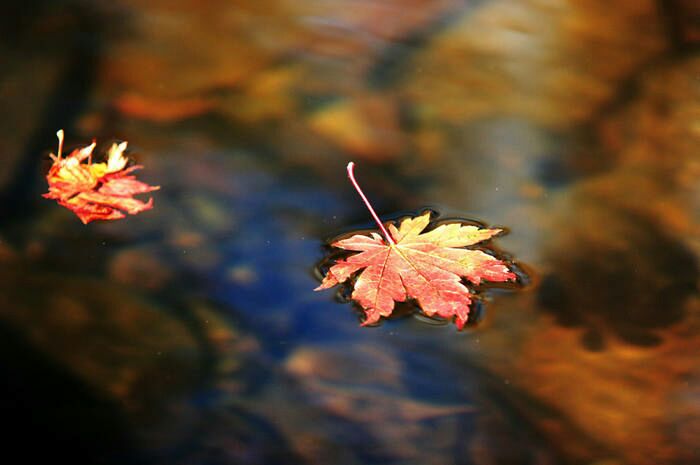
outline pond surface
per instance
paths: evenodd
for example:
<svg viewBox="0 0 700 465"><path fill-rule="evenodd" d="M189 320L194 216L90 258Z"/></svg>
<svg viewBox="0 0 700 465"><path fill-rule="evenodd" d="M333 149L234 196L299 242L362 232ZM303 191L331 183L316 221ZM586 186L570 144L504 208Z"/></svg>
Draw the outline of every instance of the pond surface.
<svg viewBox="0 0 700 465"><path fill-rule="evenodd" d="M694 1L603 0L316 0L107 2L28 0L0 19L0 99L7 115L0 124L3 168L0 173L0 409L12 432L4 437L7 454L22 453L29 461L66 459L83 464L256 464L680 465L700 463L700 300L698 295L700 244L700 70L698 8ZM384 220L429 207L445 217L472 218L510 231L493 242L529 274L522 289L490 289L482 294L475 323L462 330L408 313L362 328L358 311L329 292L314 292L327 238L372 226L370 215L346 178L345 165L352 160L360 183ZM117 221L82 224L72 212L41 196L59 128L65 129L67 150L97 139L99 155L115 140L129 140L129 156L144 167L138 178L158 186L154 209Z"/></svg>

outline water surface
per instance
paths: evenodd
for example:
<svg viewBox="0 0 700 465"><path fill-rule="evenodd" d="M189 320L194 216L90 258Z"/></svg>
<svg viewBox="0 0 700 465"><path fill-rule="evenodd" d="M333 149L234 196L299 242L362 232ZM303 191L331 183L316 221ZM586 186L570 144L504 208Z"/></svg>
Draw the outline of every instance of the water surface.
<svg viewBox="0 0 700 465"><path fill-rule="evenodd" d="M690 464L700 462L700 309L698 295L700 196L700 104L697 9L692 2L604 1L456 0L198 2L60 2L31 0L2 19L0 99L7 114L0 126L3 168L0 173L0 314L2 387L0 405L12 432L4 439L10 450L41 460L65 457L76 463L171 464ZM327 293L313 293L326 240L355 226L366 227L371 219L344 174L348 160L357 164L356 175L383 218L431 206L446 216L478 219L510 230L494 243L529 270L530 282L521 290L493 289L485 293L478 323L458 333L453 325L436 325L408 315L361 329L357 312ZM41 197L58 128L65 128L68 149L98 138L98 153L115 140L129 140L131 157L144 166L139 178L159 186L153 210L119 221L83 225L71 212Z"/></svg>

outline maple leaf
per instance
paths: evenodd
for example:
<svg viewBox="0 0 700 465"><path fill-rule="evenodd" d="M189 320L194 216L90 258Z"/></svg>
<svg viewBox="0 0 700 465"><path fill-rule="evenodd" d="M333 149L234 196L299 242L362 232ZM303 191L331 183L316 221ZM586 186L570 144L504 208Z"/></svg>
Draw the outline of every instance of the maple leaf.
<svg viewBox="0 0 700 465"><path fill-rule="evenodd" d="M402 220L398 228L393 224L384 227L354 179L352 162L348 167L348 175L375 219L385 237L376 233L355 235L332 243L334 247L358 253L337 261L328 271L321 284L314 290L322 290L347 281L359 271L351 297L362 307L366 316L363 325L375 324L381 317L387 317L392 314L395 303L414 299L426 315L454 319L458 328L462 329L468 318L473 295L461 278L476 286L483 281L500 282L515 280L516 276L503 261L482 251L464 248L489 239L500 233L501 229L487 229L459 223L442 224L424 233L430 222L430 213L426 212L419 216Z"/></svg>
<svg viewBox="0 0 700 465"><path fill-rule="evenodd" d="M94 220L113 220L125 217L125 213L136 214L152 208L154 200L150 199L146 202L133 198L134 195L146 193L159 189L159 186L151 186L136 179L131 173L142 166L136 165L127 168L128 159L123 155L128 143L113 144L107 153L107 161L100 163L92 163L92 153L96 145L94 141L91 145L75 150L65 158L61 157L63 142L63 131L59 130L57 134L59 141L58 155L50 154L54 162L47 175L49 190L43 197L56 200L59 204L71 210L86 224Z"/></svg>

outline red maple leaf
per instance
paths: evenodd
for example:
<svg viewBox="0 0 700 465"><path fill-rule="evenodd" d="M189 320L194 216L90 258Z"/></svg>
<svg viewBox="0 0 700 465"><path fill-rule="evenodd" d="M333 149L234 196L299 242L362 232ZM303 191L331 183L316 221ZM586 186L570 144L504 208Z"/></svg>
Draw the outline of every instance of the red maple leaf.
<svg viewBox="0 0 700 465"><path fill-rule="evenodd" d="M389 317L393 311L395 303L414 299L426 315L454 319L458 328L462 329L468 318L473 295L462 278L477 286L483 281L500 282L515 280L516 276L504 262L480 250L472 250L463 248L482 242L500 233L501 229L486 229L459 223L443 224L427 232L423 232L430 223L430 212L415 217L402 219L398 228L393 224L388 224L388 231L381 222L356 182L353 173L353 162L348 167L348 175L382 231L384 238L376 233L355 235L332 243L334 247L359 253L337 261L329 270L317 290L325 289L346 281L362 269L355 282L351 297L362 307L366 316L363 325L375 324L381 317Z"/></svg>
<svg viewBox="0 0 700 465"><path fill-rule="evenodd" d="M134 214L153 208L152 198L146 202L133 198L134 195L150 192L159 189L159 186L151 186L138 180L130 173L142 167L137 165L126 168L127 160L123 153L128 143L113 144L107 153L107 161L100 163L92 163L92 152L96 146L95 142L81 149L77 149L63 159L61 155L63 140L63 131L59 130L57 134L59 141L58 155L50 154L54 162L47 175L49 190L43 197L56 200L59 204L71 210L86 224L94 220L113 220L125 217L125 213Z"/></svg>

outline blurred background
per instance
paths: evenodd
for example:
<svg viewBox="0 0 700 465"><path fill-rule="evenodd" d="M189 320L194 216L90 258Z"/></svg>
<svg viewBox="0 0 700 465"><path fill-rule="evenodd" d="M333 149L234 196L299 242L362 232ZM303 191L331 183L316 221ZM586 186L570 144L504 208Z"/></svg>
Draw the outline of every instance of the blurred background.
<svg viewBox="0 0 700 465"><path fill-rule="evenodd" d="M698 295L700 236L700 6L695 0L237 0L67 1L27 0L5 6L0 19L0 103L6 112L0 123L0 413L12 432L3 434L4 453L21 453L27 461L64 459L83 464L244 464L687 465L700 463L700 306ZM325 240L350 228L370 226L370 217L346 179L344 167L354 159L358 179L384 219L429 206L447 216L473 218L511 230L495 243L529 270L529 284L522 289L484 292L474 324L462 332L408 315L361 329L357 312L329 292L313 293ZM123 220L82 225L74 214L41 196L59 128L65 129L67 150L97 139L99 154L114 140L129 140L130 157L145 166L138 178L159 186L153 210Z"/></svg>

